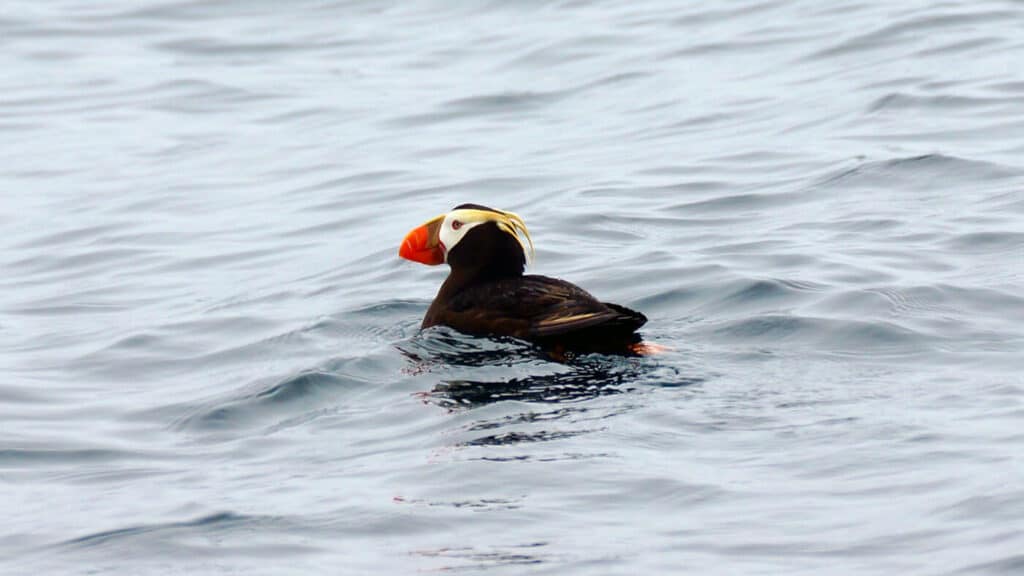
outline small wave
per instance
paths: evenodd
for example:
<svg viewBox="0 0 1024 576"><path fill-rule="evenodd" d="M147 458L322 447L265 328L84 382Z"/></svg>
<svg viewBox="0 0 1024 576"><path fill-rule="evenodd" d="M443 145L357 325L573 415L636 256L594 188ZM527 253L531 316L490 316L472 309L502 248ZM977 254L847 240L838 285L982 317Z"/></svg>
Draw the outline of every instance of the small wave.
<svg viewBox="0 0 1024 576"><path fill-rule="evenodd" d="M178 522L171 522L132 526L128 527L102 531L71 539L57 545L63 547L90 547L101 546L124 539L129 539L146 534L171 530L196 528L219 529L246 522L256 518L254 517L227 512L221 512L198 518L194 520Z"/></svg>
<svg viewBox="0 0 1024 576"><path fill-rule="evenodd" d="M795 205L812 198L804 192L783 192L770 194L756 193L735 194L719 196L711 199L688 202L669 207L670 210L683 212L687 214L714 214L721 213L733 216L749 211L757 211Z"/></svg>
<svg viewBox="0 0 1024 576"><path fill-rule="evenodd" d="M866 53L890 49L894 46L905 42L910 38L927 36L930 32L996 23L1017 18L1020 15L1012 11L997 11L966 13L943 13L939 11L913 11L909 17L881 20L885 23L873 30L840 40L830 47L813 52L807 59L814 60L830 59L835 57L858 56L863 57Z"/></svg>
<svg viewBox="0 0 1024 576"><path fill-rule="evenodd" d="M968 159L942 154L927 154L877 161L864 162L855 167L840 170L820 181L818 186L841 187L847 188L854 185L878 187L889 190L905 189L909 185L917 184L923 187L930 187L940 178L946 187L951 182L969 182L975 185L978 180L1006 179L1020 176L1020 172L993 162Z"/></svg>
<svg viewBox="0 0 1024 576"><path fill-rule="evenodd" d="M895 322L882 320L868 321L776 314L763 314L758 316L731 321L712 327L707 336L724 342L765 345L784 345L791 348L798 345L802 348L847 355L898 356L921 353L932 350L936 341L935 337L921 333Z"/></svg>
<svg viewBox="0 0 1024 576"><path fill-rule="evenodd" d="M278 423L295 417L297 413L322 412L328 399L336 404L340 397L347 393L365 388L370 382L364 379L344 374L345 366L360 359L337 362L328 369L310 370L261 386L248 386L243 390L223 398L211 401L190 410L190 414L178 420L174 425L176 429L197 431L238 430Z"/></svg>
<svg viewBox="0 0 1024 576"><path fill-rule="evenodd" d="M739 314L783 310L810 302L820 297L820 293L827 289L826 285L815 282L796 279L743 279L701 287L698 291L701 304L692 309L692 314L711 317L727 314L731 316Z"/></svg>
<svg viewBox="0 0 1024 576"><path fill-rule="evenodd" d="M388 124L409 128L426 126L453 121L479 119L486 116L507 117L517 117L522 114L541 109L570 96L577 89L569 89L560 91L541 92L533 91L495 93L472 96L450 100L441 104L432 113L408 115L389 120Z"/></svg>

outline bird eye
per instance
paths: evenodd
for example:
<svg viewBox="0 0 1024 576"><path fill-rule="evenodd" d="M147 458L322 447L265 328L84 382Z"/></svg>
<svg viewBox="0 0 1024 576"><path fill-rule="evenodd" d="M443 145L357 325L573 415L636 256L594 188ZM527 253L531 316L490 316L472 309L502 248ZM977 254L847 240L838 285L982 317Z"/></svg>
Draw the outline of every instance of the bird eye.
<svg viewBox="0 0 1024 576"><path fill-rule="evenodd" d="M453 220L451 224L451 226L453 230L457 230L461 228L462 227L462 223L458 220Z"/></svg>

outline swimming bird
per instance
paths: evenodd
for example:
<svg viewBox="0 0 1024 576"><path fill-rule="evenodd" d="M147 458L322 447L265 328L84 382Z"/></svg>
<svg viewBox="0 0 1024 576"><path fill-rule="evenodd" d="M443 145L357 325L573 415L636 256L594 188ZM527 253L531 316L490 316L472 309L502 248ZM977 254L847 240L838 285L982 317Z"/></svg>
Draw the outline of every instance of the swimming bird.
<svg viewBox="0 0 1024 576"><path fill-rule="evenodd" d="M405 237L399 250L399 257L429 265L449 264L450 271L423 319L422 328L443 325L471 335L510 336L535 343L559 356L565 352L637 354L645 351L637 331L647 320L643 314L620 305L602 302L583 289L567 281L540 275L524 275L527 258L527 241L532 258L534 245L524 222L517 214L476 204L462 204L410 231Z"/></svg>

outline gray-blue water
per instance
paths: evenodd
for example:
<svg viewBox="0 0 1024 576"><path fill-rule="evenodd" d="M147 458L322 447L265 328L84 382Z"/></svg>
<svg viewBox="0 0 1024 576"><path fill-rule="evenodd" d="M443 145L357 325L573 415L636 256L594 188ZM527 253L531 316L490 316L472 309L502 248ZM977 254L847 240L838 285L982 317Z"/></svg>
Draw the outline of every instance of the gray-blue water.
<svg viewBox="0 0 1024 576"><path fill-rule="evenodd" d="M0 570L10 574L706 574L1021 574L1024 563L1024 3L1009 0L670 2L87 1L7 1L0 12ZM607 300L646 312L645 337L673 349L650 359L587 357L566 365L544 360L516 343L467 338L441 329L418 335L419 320L447 271L398 260L397 246L406 230L464 201L520 212L538 245L535 272L569 279Z"/></svg>

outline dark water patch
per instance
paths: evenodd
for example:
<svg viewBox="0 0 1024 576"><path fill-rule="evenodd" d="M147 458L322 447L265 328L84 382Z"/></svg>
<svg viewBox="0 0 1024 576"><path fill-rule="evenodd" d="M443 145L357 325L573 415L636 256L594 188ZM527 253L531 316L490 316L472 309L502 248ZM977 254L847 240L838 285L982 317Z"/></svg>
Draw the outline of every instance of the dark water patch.
<svg viewBox="0 0 1024 576"><path fill-rule="evenodd" d="M959 521L981 520L986 521L1012 523L1024 514L1024 500L1020 499L1024 496L1024 491L1018 489L1016 493L984 494L972 495L935 512Z"/></svg>
<svg viewBox="0 0 1024 576"><path fill-rule="evenodd" d="M806 279L784 278L774 280L783 286L790 289L806 292L824 292L830 290L833 286L819 282Z"/></svg>
<svg viewBox="0 0 1024 576"><path fill-rule="evenodd" d="M549 362L551 358L538 348L527 342L513 338L503 337L493 337L485 338L469 336L444 326L427 329L406 340L395 343L395 347L412 362L411 372L429 371L432 366L510 366L540 362Z"/></svg>
<svg viewBox="0 0 1024 576"><path fill-rule="evenodd" d="M459 509L468 509L476 511L505 510L521 509L523 498L485 498L470 500L448 501L429 501L418 499L410 499L400 498L399 502L410 504L423 504L429 506L444 506Z"/></svg>
<svg viewBox="0 0 1024 576"><path fill-rule="evenodd" d="M998 50L1005 42L1000 39L970 39L964 40L948 42L938 46L921 49L914 53L914 56L921 57L944 56L961 56L973 52L979 54L989 53L994 50Z"/></svg>
<svg viewBox="0 0 1024 576"><path fill-rule="evenodd" d="M1005 81L1003 78L988 85L987 88L991 90L999 92L1018 93L1024 93L1024 81Z"/></svg>
<svg viewBox="0 0 1024 576"><path fill-rule="evenodd" d="M314 395L321 389L330 388L336 388L343 384L343 379L336 375L314 372L309 372L285 380L267 389L256 394L253 398L256 402L269 404L288 403Z"/></svg>
<svg viewBox="0 0 1024 576"><path fill-rule="evenodd" d="M787 246L786 242L779 240L777 241L747 242L735 242L731 241L718 243L710 247L702 249L701 252L716 256L741 255L747 255L766 252L771 253L779 251L783 249Z"/></svg>
<svg viewBox="0 0 1024 576"><path fill-rule="evenodd" d="M506 400L526 402L559 403L584 401L602 396L627 392L633 389L630 385L632 379L630 374L617 373L609 367L585 368L572 367L568 371L552 374L543 374L512 377L505 380L488 381L454 380L445 381L435 387L430 394L431 401L448 409L468 408Z"/></svg>
<svg viewBox="0 0 1024 576"><path fill-rule="evenodd" d="M9 405L26 403L37 404L45 404L53 401L48 395L43 393L45 383L41 382L29 383L28 381L20 382L16 380L13 382L8 382L0 383L0 404ZM1 332L4 325L0 325Z"/></svg>
<svg viewBox="0 0 1024 576"><path fill-rule="evenodd" d="M109 463L120 460L129 459L146 459L145 455L112 449L96 448L2 448L0 452L0 466L9 470L21 469L26 466L87 464L103 462Z"/></svg>
<svg viewBox="0 0 1024 576"><path fill-rule="evenodd" d="M543 375L517 378L511 378L506 381L476 381L458 380L446 381L434 388L430 394L432 402L449 409L466 408L507 400L534 402L571 402L591 399L601 396L626 392L632 390L616 387L621 384L610 377L607 382L603 379L597 381L584 377L557 375L549 376Z"/></svg>
<svg viewBox="0 0 1024 576"><path fill-rule="evenodd" d="M557 362L545 361L529 361L515 366L515 371L487 371L488 379L444 379L426 395L430 402L450 410L468 409L508 401L536 404L579 404L602 397L637 392L640 388L653 387L673 388L693 385L705 382L705 376L696 371L685 372L675 367L661 365L657 358L628 358L598 355L584 355ZM521 415L516 419L533 421L541 414L569 414L563 411L537 413L530 412L528 418Z"/></svg>
<svg viewBox="0 0 1024 576"><path fill-rule="evenodd" d="M548 546L548 542L535 542L521 545L512 544L489 547L483 550L465 546L447 547L438 549L418 550L414 554L430 560L444 562L438 570L453 573L469 571L476 571L506 567L520 567L541 565L550 561L550 553L544 552L544 547Z"/></svg>
<svg viewBox="0 0 1024 576"><path fill-rule="evenodd" d="M31 132L40 128L39 123L18 121L0 121L0 131L7 133ZM10 173L11 177L28 179L37 177L44 178L48 175L39 171L29 171L31 172ZM3 220L0 221L8 220L4 216L0 216Z"/></svg>
<svg viewBox="0 0 1024 576"><path fill-rule="evenodd" d="M299 125L303 124L312 126L321 123L323 119L331 116L336 111L332 108L326 107L305 107L297 109L290 109L284 112L278 112L269 114L254 121L270 126L281 125ZM322 164L321 166L309 167L306 169L311 172L318 170L316 169L328 170L334 166L331 164Z"/></svg>
<svg viewBox="0 0 1024 576"><path fill-rule="evenodd" d="M1012 103L1008 98L1002 99L947 95L918 95L896 92L883 96L870 105L869 112L877 112L889 110L898 111L903 111L921 108L930 109L936 109L959 110L985 108L995 106L1004 106Z"/></svg>
<svg viewBox="0 0 1024 576"><path fill-rule="evenodd" d="M486 418L474 420L466 429L470 432L487 431L506 427L511 425L530 424L538 423L550 425L559 421L567 421L576 422L586 420L599 420L605 417L603 413L591 410L586 403L573 405L562 405L552 409L546 405L544 410L535 410L523 411L510 414L505 414L495 418Z"/></svg>
<svg viewBox="0 0 1024 576"><path fill-rule="evenodd" d="M190 56L197 56L213 58L222 57L249 57L254 58L293 52L307 52L318 48L307 43L275 42L227 42L213 39L198 37L188 38L158 43L155 47L170 52Z"/></svg>
<svg viewBox="0 0 1024 576"><path fill-rule="evenodd" d="M518 444L557 441L606 430L609 419L624 413L629 409L621 406L592 406L582 403L559 407L553 410L542 409L538 406L532 406L523 411L518 403L509 406L516 406L519 411L505 414L499 417L476 419L466 430L467 439L459 442L458 446L492 446L513 447ZM508 454L505 450L496 455L487 450L478 457L482 460L495 461L530 460L534 457L528 455ZM545 454L540 460L606 456L608 454L582 453L563 453L556 456Z"/></svg>
<svg viewBox="0 0 1024 576"><path fill-rule="evenodd" d="M967 575L976 574L1004 574L1010 576L1020 574L1024 569L1024 554L1013 554L1006 557L995 560L976 563L971 564L957 571L958 574L963 574ZM1015 540L1013 531L1007 531L999 540L1011 541Z"/></svg>
<svg viewBox="0 0 1024 576"><path fill-rule="evenodd" d="M171 2L142 6L129 6L119 10L109 7L111 11L95 18L125 20L130 22L137 21L148 21L165 23L172 22L179 22L193 25L196 21L239 18L267 13L267 8L261 5L249 5L225 6L204 2L200 0L179 0Z"/></svg>
<svg viewBox="0 0 1024 576"><path fill-rule="evenodd" d="M524 443L545 442L571 438L592 432L595 430L549 431L548 430L535 432L509 432L483 436L466 442L461 445L466 446L510 446Z"/></svg>
<svg viewBox="0 0 1024 576"><path fill-rule="evenodd" d="M608 86L612 86L620 84L629 84L636 80L652 77L651 73L643 71L634 71L632 72L625 72L610 74L590 82L583 86L584 89L599 88Z"/></svg>
<svg viewBox="0 0 1024 576"><path fill-rule="evenodd" d="M1008 230L996 231L976 232L961 234L949 239L945 244L951 249L958 250L974 254L989 253L1016 252L1018 256L1024 257L1024 232Z"/></svg>
<svg viewBox="0 0 1024 576"><path fill-rule="evenodd" d="M48 299L11 309L10 313L18 315L31 316L75 316L105 314L114 314L134 306L145 304L145 301L135 300L128 302L123 301L119 303L89 302L61 302L57 299ZM148 302L156 302L155 298Z"/></svg>
<svg viewBox="0 0 1024 576"><path fill-rule="evenodd" d="M54 39L62 39L71 41L79 39L118 37L122 38L143 37L159 34L161 30L157 27L147 26L109 25L101 28L85 25L69 25L63 22L55 25L51 24L14 27L6 32L6 38L16 40L49 38Z"/></svg>
<svg viewBox="0 0 1024 576"><path fill-rule="evenodd" d="M877 233L890 232L905 227L907 223L899 220L888 218L858 217L836 218L829 221L807 221L786 226L785 229L800 230L815 230L866 233Z"/></svg>
<svg viewBox="0 0 1024 576"><path fill-rule="evenodd" d="M456 121L466 122L486 117L499 118L519 117L538 111L563 100L575 93L578 88L544 92L536 91L506 92L472 96L450 100L443 103L432 113L406 116L387 120L387 124L396 125L408 128L415 128Z"/></svg>

